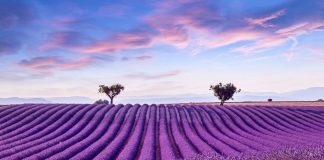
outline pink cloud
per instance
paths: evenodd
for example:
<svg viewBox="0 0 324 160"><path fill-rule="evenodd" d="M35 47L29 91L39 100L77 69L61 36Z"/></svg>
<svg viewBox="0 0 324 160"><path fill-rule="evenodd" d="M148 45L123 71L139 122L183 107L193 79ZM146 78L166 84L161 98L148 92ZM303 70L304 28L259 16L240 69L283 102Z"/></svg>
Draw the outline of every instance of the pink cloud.
<svg viewBox="0 0 324 160"><path fill-rule="evenodd" d="M307 22L304 23L296 24L278 30L273 33L268 33L261 37L255 40L255 42L251 44L240 47L233 49L234 52L250 53L262 51L269 49L273 47L281 45L285 43L289 40L293 40L292 48L294 48L298 43L297 39L295 37L309 33L317 30L324 26L324 22L305 23Z"/></svg>
<svg viewBox="0 0 324 160"><path fill-rule="evenodd" d="M144 29L135 28L134 30L130 31L116 33L110 37L99 40L92 41L88 43L86 39L78 34L62 33L51 36L53 37L49 41L42 46L43 49L64 48L75 52L91 54L110 52L117 52L124 49L134 49L150 47L158 43L166 43L181 48L185 48L189 46L189 43L194 46L197 44L194 37L198 35L198 42L201 48L215 48L246 40L253 40L259 38L261 32L243 27L235 29L230 29L225 31L219 32L215 30L217 26L222 21L222 17L218 16L217 10L206 3L193 0L188 0L186 1L178 1L174 2L168 1L168 3L164 2L159 3L156 10L149 16L144 17L142 20L145 25ZM68 39L78 40L76 44L70 43ZM81 38L85 39L84 41L80 41ZM78 36L80 38L70 38ZM67 22L71 22L68 18ZM170 4L173 4L171 8Z"/></svg>
<svg viewBox="0 0 324 160"><path fill-rule="evenodd" d="M52 50L57 49L66 49L71 51L80 53L89 54L105 53L107 52L112 53L117 52L121 50L128 49L135 49L151 47L153 45L159 42L166 42L174 45L182 42L187 40L187 35L185 30L180 27L170 27L172 28L164 27L166 28L156 26L152 25L148 27L146 26L144 27L140 26L129 31L121 32L116 33L112 35L101 40L94 40L79 32L70 31L56 32L50 35L48 39L39 47L39 50L44 51Z"/></svg>
<svg viewBox="0 0 324 160"><path fill-rule="evenodd" d="M285 10L283 9L281 10L280 10L268 16L260 18L246 18L247 23L251 25L256 25L261 26L266 28L271 27L276 27L274 26L276 25L272 24L267 23L267 22L282 16L285 14Z"/></svg>
<svg viewBox="0 0 324 160"><path fill-rule="evenodd" d="M176 20L168 16L160 15L153 15L155 16L146 17L145 20L150 26L157 30L159 34L156 38L156 40L165 42L176 43L181 43L185 41L187 41L188 37L187 33L187 29L184 28L183 24L179 24Z"/></svg>
<svg viewBox="0 0 324 160"><path fill-rule="evenodd" d="M254 43L246 45L236 48L235 48L231 51L235 52L239 52L247 54L263 51L271 48L272 47L280 45L288 41L288 37L276 36L267 36L256 40Z"/></svg>
<svg viewBox="0 0 324 160"><path fill-rule="evenodd" d="M18 64L21 66L35 70L44 70L53 68L56 64L61 63L61 59L60 61L58 57L37 57L30 60L23 60Z"/></svg>
<svg viewBox="0 0 324 160"><path fill-rule="evenodd" d="M94 54L108 52L116 52L125 49L134 49L148 47L152 46L152 42L154 35L148 31L142 31L146 29L142 29L136 30L137 29L129 31L116 33L110 37L100 40L95 40L80 32L72 31L55 32L50 35L47 41L40 46L39 49L41 51L45 51L57 49L66 49L75 52L87 54Z"/></svg>
<svg viewBox="0 0 324 160"><path fill-rule="evenodd" d="M215 39L214 37L209 44L211 47L215 47L215 48L228 45L231 44L242 41L250 40L254 40L259 38L263 36L263 33L256 30L246 29L238 29L236 30L229 31L227 32L219 33L215 35Z"/></svg>
<svg viewBox="0 0 324 160"><path fill-rule="evenodd" d="M74 31L62 31L60 32L55 32L51 34L46 42L41 45L38 49L42 51L44 51L56 49L68 49L74 51L82 51L82 48L92 43L94 41L89 37L80 32Z"/></svg>
<svg viewBox="0 0 324 160"><path fill-rule="evenodd" d="M131 49L148 48L160 43L165 43L176 47L179 49L185 49L192 48L194 54L198 54L200 51L211 48L216 48L228 45L242 41L252 41L251 43L232 50L237 52L248 53L261 51L283 44L288 41L290 37L294 37L311 32L318 29L323 26L323 22L308 22L305 20L296 21L288 26L279 22L275 25L269 22L286 14L286 9L280 10L269 15L264 15L259 18L246 18L238 17L228 17L222 15L218 8L210 4L206 1L191 0L177 1L166 1L158 2L154 11L149 15L141 18L140 24L136 27L127 31L122 31L115 33L109 37L108 36L101 39L93 39L79 32L59 32L52 34L50 38L40 47L43 50L48 50L60 48L69 50L75 52L87 54L108 53L114 53L123 50ZM66 23L73 23L74 19L63 19L60 23L64 25ZM109 5L108 8L101 10L109 10ZM262 26L262 28L253 26ZM122 8L126 6L119 6Z"/></svg>
<svg viewBox="0 0 324 160"><path fill-rule="evenodd" d="M316 30L320 30L321 27L324 27L324 21L320 21L318 22L303 22L292 25L288 27L277 30L276 33L286 37L291 36L301 35L309 33Z"/></svg>
<svg viewBox="0 0 324 160"><path fill-rule="evenodd" d="M166 43L174 46L180 48L184 48L188 46L192 37L191 33L198 34L202 33L205 34L210 34L214 28L216 28L221 19L218 15L217 10L206 2L194 0L186 0L182 1L162 1L156 4L156 8L154 12L150 15L143 18L144 23L146 23L151 27L155 29L158 33L153 38L153 43Z"/></svg>
<svg viewBox="0 0 324 160"><path fill-rule="evenodd" d="M60 65L59 68L61 68L63 70L75 70L80 69L91 65L95 62L91 59L76 59L78 60L74 60L72 61L66 62Z"/></svg>
<svg viewBox="0 0 324 160"><path fill-rule="evenodd" d="M144 31L136 31L134 32L128 32L130 33L125 32L115 34L111 39L104 40L93 43L89 46L81 47L78 49L80 52L87 53L92 54L90 53L110 52L115 52L124 49L134 49L148 47L152 45L152 34Z"/></svg>
<svg viewBox="0 0 324 160"><path fill-rule="evenodd" d="M82 59L70 60L62 59L58 57L52 56L54 57L39 57L33 58L29 60L22 60L18 65L25 68L30 69L34 71L47 73L48 72L52 72L56 70L75 70L83 68L88 66L94 63L95 62L91 59Z"/></svg>

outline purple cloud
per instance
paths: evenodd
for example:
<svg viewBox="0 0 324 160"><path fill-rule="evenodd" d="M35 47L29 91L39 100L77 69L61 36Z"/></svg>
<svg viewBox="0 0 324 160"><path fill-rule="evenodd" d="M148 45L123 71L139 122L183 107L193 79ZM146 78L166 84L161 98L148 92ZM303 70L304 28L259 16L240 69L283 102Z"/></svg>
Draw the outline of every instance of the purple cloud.
<svg viewBox="0 0 324 160"><path fill-rule="evenodd" d="M153 56L147 55L141 55L143 56L129 57L122 57L122 61L145 61L153 59Z"/></svg>
<svg viewBox="0 0 324 160"><path fill-rule="evenodd" d="M25 44L26 38L25 30L29 28L37 15L31 6L24 3L8 2L1 2L0 9L0 55L14 54L21 49L21 45L22 46Z"/></svg>
<svg viewBox="0 0 324 160"><path fill-rule="evenodd" d="M11 30L15 28L15 27L19 27L21 25L25 25L31 23L33 19L34 21L35 15L33 10L30 6L23 3L7 2L1 2L0 9L0 30Z"/></svg>
<svg viewBox="0 0 324 160"><path fill-rule="evenodd" d="M83 33L82 32L72 31L55 32L49 35L49 37L38 49L42 51L47 51L57 49L65 49L74 52L82 53L86 54L109 53L113 53L125 49L132 49L143 48L151 46L154 35L150 32L146 30L139 29L135 29L130 31L124 32L115 33L109 37L101 40L95 40Z"/></svg>
<svg viewBox="0 0 324 160"><path fill-rule="evenodd" d="M30 69L37 72L44 72L42 73L52 72L58 70L75 70L83 68L88 66L94 63L95 62L91 59L84 58L80 59L69 60L60 58L60 57L53 56L51 57L37 57L27 60L27 59L20 61L18 65L25 68Z"/></svg>
<svg viewBox="0 0 324 160"><path fill-rule="evenodd" d="M65 28L69 29L72 28L88 27L92 20L91 18L77 17L72 17L69 16L65 17L61 17L49 20L49 22L48 23L54 27Z"/></svg>
<svg viewBox="0 0 324 160"><path fill-rule="evenodd" d="M88 36L82 33L83 32L73 31L62 31L58 32L55 32L50 34L48 40L40 46L39 50L45 50L60 49L60 48L73 50L76 51L81 50L83 46L86 46L92 43L92 39Z"/></svg>

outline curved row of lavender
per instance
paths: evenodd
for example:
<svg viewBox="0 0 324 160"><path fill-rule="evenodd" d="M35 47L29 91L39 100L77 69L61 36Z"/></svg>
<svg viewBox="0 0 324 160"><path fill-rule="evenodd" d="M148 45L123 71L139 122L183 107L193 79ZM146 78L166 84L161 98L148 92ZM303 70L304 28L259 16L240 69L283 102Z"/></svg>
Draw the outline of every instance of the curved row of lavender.
<svg viewBox="0 0 324 160"><path fill-rule="evenodd" d="M166 159L181 159L203 154L218 154L224 156L236 156L276 150L286 147L299 145L324 145L324 109L320 107L276 107L254 106L225 106L157 105L115 105L57 104L26 104L0 107L0 159L63 159Z"/></svg>

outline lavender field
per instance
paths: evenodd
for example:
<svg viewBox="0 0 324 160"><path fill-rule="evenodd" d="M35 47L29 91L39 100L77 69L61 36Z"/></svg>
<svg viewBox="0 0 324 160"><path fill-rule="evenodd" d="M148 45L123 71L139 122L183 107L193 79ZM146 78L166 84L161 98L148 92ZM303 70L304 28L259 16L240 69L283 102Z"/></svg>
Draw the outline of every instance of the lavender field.
<svg viewBox="0 0 324 160"><path fill-rule="evenodd" d="M324 108L312 106L305 107L251 106L182 105L115 105L57 104L27 104L0 107L0 159L27 159L31 160L40 159L76 159L185 159L219 159L229 157L243 157L247 155L258 155L266 157L263 153L275 153L288 154L285 149L291 147L300 147L294 151L289 151L289 153L302 155L310 149L302 146L320 146L324 144ZM321 148L314 148L311 154L323 154Z"/></svg>

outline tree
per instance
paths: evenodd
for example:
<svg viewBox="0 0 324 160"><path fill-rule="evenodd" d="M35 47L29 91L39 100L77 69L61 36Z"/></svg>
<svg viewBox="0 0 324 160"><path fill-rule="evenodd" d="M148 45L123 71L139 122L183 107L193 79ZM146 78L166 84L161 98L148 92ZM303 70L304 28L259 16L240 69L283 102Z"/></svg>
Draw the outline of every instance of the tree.
<svg viewBox="0 0 324 160"><path fill-rule="evenodd" d="M109 104L109 101L100 99L94 102L96 103L93 104Z"/></svg>
<svg viewBox="0 0 324 160"><path fill-rule="evenodd" d="M214 93L214 97L215 95L221 102L220 106L221 105L223 105L225 101L229 100L230 99L234 100L232 99L234 98L232 98L234 94L240 92L241 90L242 89L238 89L231 83L229 83L224 85L221 83L218 84L214 86L212 84L210 87L210 91L211 89Z"/></svg>
<svg viewBox="0 0 324 160"><path fill-rule="evenodd" d="M110 104L113 104L113 100L115 96L119 95L122 90L124 90L124 86L123 86L120 84L113 84L115 85L107 86L103 85L99 85L99 93L105 93L110 99Z"/></svg>

